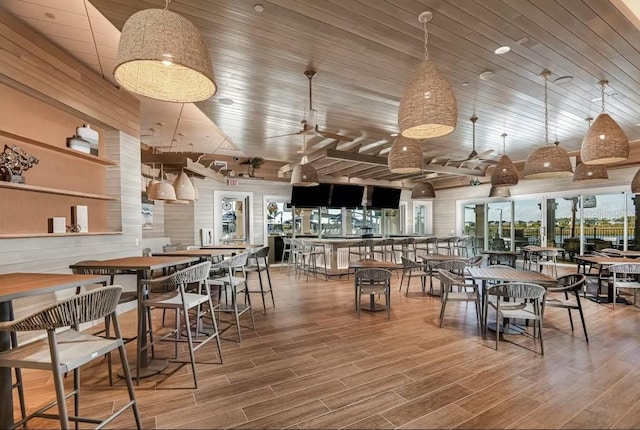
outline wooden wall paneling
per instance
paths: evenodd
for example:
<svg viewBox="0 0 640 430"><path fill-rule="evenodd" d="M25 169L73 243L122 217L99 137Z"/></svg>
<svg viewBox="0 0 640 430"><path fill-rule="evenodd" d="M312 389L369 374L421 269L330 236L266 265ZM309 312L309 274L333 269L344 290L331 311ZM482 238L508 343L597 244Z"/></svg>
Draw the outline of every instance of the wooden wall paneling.
<svg viewBox="0 0 640 430"><path fill-rule="evenodd" d="M182 248L199 243L199 239L196 243L196 238L194 222L194 204L193 202L188 205L161 203L164 204L164 218L165 234L171 238L171 244L180 246Z"/></svg>
<svg viewBox="0 0 640 430"><path fill-rule="evenodd" d="M103 80L92 71L71 57L55 45L7 13L0 10L0 78L2 82L65 110L80 118L99 123L103 128L120 129L134 136L139 136L139 102L133 96Z"/></svg>

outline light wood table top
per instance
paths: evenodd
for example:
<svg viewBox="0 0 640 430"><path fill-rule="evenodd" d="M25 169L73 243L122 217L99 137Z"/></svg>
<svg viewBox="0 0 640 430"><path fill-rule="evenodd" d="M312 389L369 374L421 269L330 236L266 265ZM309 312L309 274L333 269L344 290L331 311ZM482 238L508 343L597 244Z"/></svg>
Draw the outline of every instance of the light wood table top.
<svg viewBox="0 0 640 430"><path fill-rule="evenodd" d="M372 268L391 269L395 269L402 268L402 265L392 262L388 261L370 260L359 260L357 261L353 261L349 262L349 268L361 269Z"/></svg>
<svg viewBox="0 0 640 430"><path fill-rule="evenodd" d="M631 250L623 251L625 250L608 249L604 249L600 251L600 252L614 256L624 257L635 258L640 257L640 251L635 250Z"/></svg>
<svg viewBox="0 0 640 430"><path fill-rule="evenodd" d="M64 289L110 281L108 276L97 275L63 274L37 273L10 273L0 275L0 302L9 301L19 298L32 296L59 291Z"/></svg>
<svg viewBox="0 0 640 430"><path fill-rule="evenodd" d="M514 255L519 256L521 253L519 251L501 250L483 250L482 249L481 254L490 255Z"/></svg>
<svg viewBox="0 0 640 430"><path fill-rule="evenodd" d="M220 256L231 255L231 250L209 249L196 249L194 250L181 250L153 253L153 256L161 256L159 257L171 256L184 257L182 256L199 257L201 258L206 257L213 257Z"/></svg>
<svg viewBox="0 0 640 430"><path fill-rule="evenodd" d="M614 264L631 263L640 264L640 260L632 258L624 257L610 257L590 255L583 256L575 256L576 261L581 262L585 262L602 265Z"/></svg>
<svg viewBox="0 0 640 430"><path fill-rule="evenodd" d="M427 255L419 256L419 258L426 262L440 262L445 261L458 260L467 261L468 259L467 258L455 255L443 254L431 254Z"/></svg>
<svg viewBox="0 0 640 430"><path fill-rule="evenodd" d="M521 249L534 253L538 252L547 251L556 251L560 252L565 251L563 248L553 247L544 247L540 246L530 245L531 246L526 246Z"/></svg>
<svg viewBox="0 0 640 430"><path fill-rule="evenodd" d="M162 256L164 257L155 256L145 257L139 256L137 257L129 257L105 260L100 260L80 262L70 265L70 268L109 268L127 270L147 271L166 268L195 262L199 261L197 257L185 256L181 257L173 256Z"/></svg>
<svg viewBox="0 0 640 430"><path fill-rule="evenodd" d="M558 282L555 278L539 272L519 270L509 267L466 267L466 273L472 278L478 280L493 280L505 282L527 282L541 284L554 284Z"/></svg>
<svg viewBox="0 0 640 430"><path fill-rule="evenodd" d="M221 244L217 245L209 245L201 247L201 249L207 249L228 250L242 250L262 247L264 245L250 244Z"/></svg>

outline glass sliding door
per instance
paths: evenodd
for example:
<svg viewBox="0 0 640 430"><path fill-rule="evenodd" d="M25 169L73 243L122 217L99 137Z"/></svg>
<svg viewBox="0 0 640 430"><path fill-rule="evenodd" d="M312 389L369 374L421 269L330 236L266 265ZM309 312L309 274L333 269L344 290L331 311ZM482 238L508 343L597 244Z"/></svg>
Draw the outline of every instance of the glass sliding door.
<svg viewBox="0 0 640 430"><path fill-rule="evenodd" d="M489 240L489 249L494 250L513 250L512 229L512 201L504 201L502 202L492 202L487 204L487 229Z"/></svg>
<svg viewBox="0 0 640 430"><path fill-rule="evenodd" d="M476 254L485 249L485 203L469 203L464 205L464 235L471 237L473 249Z"/></svg>
<svg viewBox="0 0 640 430"><path fill-rule="evenodd" d="M530 200L514 200L514 247L516 251L527 245L538 245L541 243L540 234L542 223L541 199L534 199Z"/></svg>

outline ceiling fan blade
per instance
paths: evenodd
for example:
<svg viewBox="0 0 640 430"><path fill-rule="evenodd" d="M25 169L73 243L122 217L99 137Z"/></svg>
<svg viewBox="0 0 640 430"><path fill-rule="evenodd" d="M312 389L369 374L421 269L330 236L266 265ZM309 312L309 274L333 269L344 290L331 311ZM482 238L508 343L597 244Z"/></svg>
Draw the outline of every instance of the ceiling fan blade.
<svg viewBox="0 0 640 430"><path fill-rule="evenodd" d="M302 130L297 132L279 135L277 135L265 137L265 139L270 139L284 137L298 135L303 134L307 131L303 130Z"/></svg>
<svg viewBox="0 0 640 430"><path fill-rule="evenodd" d="M318 129L317 125L316 124L315 130L316 134L328 139L332 139L337 140L343 142L350 142L354 139L352 139L348 137L329 132L325 131L322 131Z"/></svg>
<svg viewBox="0 0 640 430"><path fill-rule="evenodd" d="M489 149L475 155L473 158L480 159L481 159L490 154L494 151L493 149Z"/></svg>

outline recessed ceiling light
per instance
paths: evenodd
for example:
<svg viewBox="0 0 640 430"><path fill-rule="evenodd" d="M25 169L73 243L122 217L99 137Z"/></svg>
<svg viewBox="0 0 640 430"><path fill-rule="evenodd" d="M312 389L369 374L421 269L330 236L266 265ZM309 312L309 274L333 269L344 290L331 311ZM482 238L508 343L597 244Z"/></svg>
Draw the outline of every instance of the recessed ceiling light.
<svg viewBox="0 0 640 430"><path fill-rule="evenodd" d="M529 41L530 40L526 37L524 37L520 39L515 42L516 44L521 45Z"/></svg>
<svg viewBox="0 0 640 430"><path fill-rule="evenodd" d="M261 4L255 4L254 7L254 11L258 13L260 13L264 12L265 9L263 5Z"/></svg>
<svg viewBox="0 0 640 430"><path fill-rule="evenodd" d="M601 97L597 97L592 99L591 98L591 102L597 102L602 100L602 98Z"/></svg>
<svg viewBox="0 0 640 430"><path fill-rule="evenodd" d="M227 98L220 98L218 101L218 103L225 105L233 105L234 103L235 102L231 99Z"/></svg>
<svg viewBox="0 0 640 430"><path fill-rule="evenodd" d="M51 19L55 19L57 17L51 12L46 12L45 15L46 17Z"/></svg>
<svg viewBox="0 0 640 430"><path fill-rule="evenodd" d="M390 136L393 137L397 137L398 135L398 133L391 133Z"/></svg>
<svg viewBox="0 0 640 430"><path fill-rule="evenodd" d="M511 50L510 46L508 46L504 45L506 46L502 46L496 49L495 49L494 53L498 55L502 55L507 53Z"/></svg>
<svg viewBox="0 0 640 430"><path fill-rule="evenodd" d="M573 77L571 76L563 76L554 80L553 83L557 85L562 85L570 83L573 79Z"/></svg>
<svg viewBox="0 0 640 430"><path fill-rule="evenodd" d="M469 82L465 81L460 84L464 87L465 87L469 85Z"/></svg>
<svg viewBox="0 0 640 430"><path fill-rule="evenodd" d="M494 74L492 71L484 71L486 72L482 72L479 76L480 79L484 81L490 80L493 78Z"/></svg>

